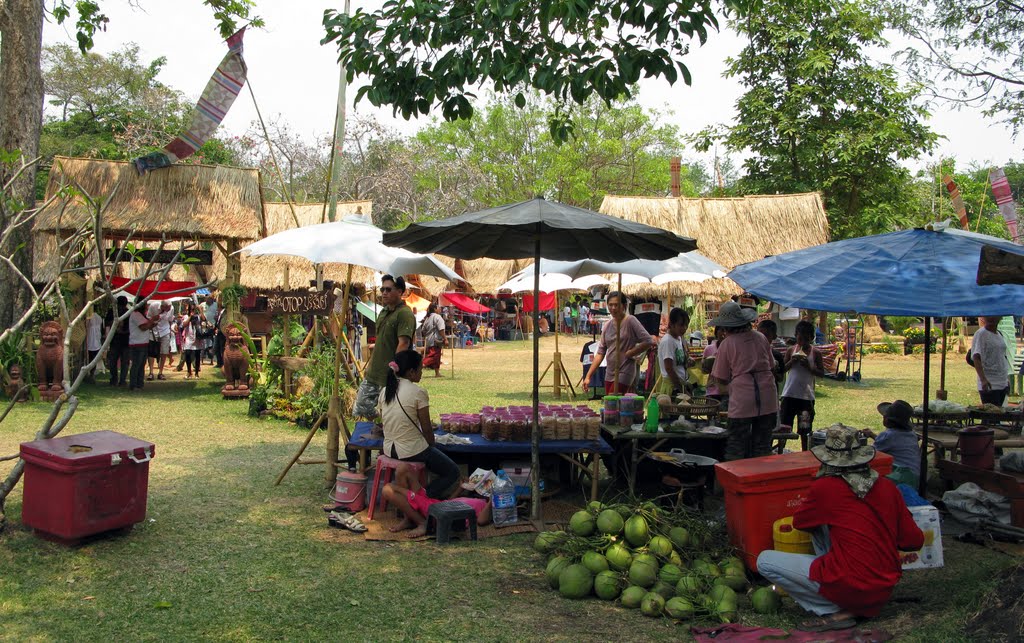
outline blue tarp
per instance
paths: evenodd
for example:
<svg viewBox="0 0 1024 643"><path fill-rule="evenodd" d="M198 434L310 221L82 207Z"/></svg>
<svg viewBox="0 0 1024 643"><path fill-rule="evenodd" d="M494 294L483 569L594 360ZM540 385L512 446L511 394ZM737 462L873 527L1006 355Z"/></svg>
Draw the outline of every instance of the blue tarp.
<svg viewBox="0 0 1024 643"><path fill-rule="evenodd" d="M949 317L955 316L1020 315L1024 310L1024 285L978 286L976 278L982 245L991 245L1019 253L1022 249L1005 240L936 225L934 229L915 229L834 242L783 254L739 266L727 275L749 292L785 306L816 310L883 315Z"/></svg>

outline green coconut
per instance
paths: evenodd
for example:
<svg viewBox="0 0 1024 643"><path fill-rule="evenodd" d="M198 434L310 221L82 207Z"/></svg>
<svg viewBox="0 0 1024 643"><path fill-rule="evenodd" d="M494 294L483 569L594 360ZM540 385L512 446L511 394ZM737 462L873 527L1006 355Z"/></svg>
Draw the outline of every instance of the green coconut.
<svg viewBox="0 0 1024 643"><path fill-rule="evenodd" d="M688 599L681 597L673 597L666 602L664 609L666 615L673 619L680 620L687 620L692 618L695 613L695 609L693 605Z"/></svg>
<svg viewBox="0 0 1024 643"><path fill-rule="evenodd" d="M744 572L739 572L734 568L730 567L725 570L722 576L715 579L715 584L722 584L728 586L737 592L741 592L746 589L748 582Z"/></svg>
<svg viewBox="0 0 1024 643"><path fill-rule="evenodd" d="M589 536L594 532L596 525L594 516L586 510L581 510L574 513L570 519L569 526L570 531L575 535L584 537Z"/></svg>
<svg viewBox="0 0 1024 643"><path fill-rule="evenodd" d="M651 587L657 581L658 570L657 566L645 560L634 560L629 569L628 576L631 584L647 588Z"/></svg>
<svg viewBox="0 0 1024 643"><path fill-rule="evenodd" d="M601 512L606 507L598 501L590 501L587 505L586 509L595 515Z"/></svg>
<svg viewBox="0 0 1024 643"><path fill-rule="evenodd" d="M608 548L605 552L605 556L610 568L619 571L626 571L632 563L633 557L629 550L623 544L615 543Z"/></svg>
<svg viewBox="0 0 1024 643"><path fill-rule="evenodd" d="M724 600L730 600L734 603L736 602L737 598L736 592L731 588L726 585L718 584L716 583L711 589L708 594L711 598L720 603Z"/></svg>
<svg viewBox="0 0 1024 643"><path fill-rule="evenodd" d="M558 588L561 595L567 598L583 598L591 593L593 586L593 576L589 570L582 564L573 564L565 568L559 576L559 583Z"/></svg>
<svg viewBox="0 0 1024 643"><path fill-rule="evenodd" d="M624 521L631 517L633 514L633 510L627 505L622 504L611 507L620 514Z"/></svg>
<svg viewBox="0 0 1024 643"><path fill-rule="evenodd" d="M685 569L686 565L677 551L673 551L669 556L668 563L675 565L681 569Z"/></svg>
<svg viewBox="0 0 1024 643"><path fill-rule="evenodd" d="M633 555L633 561L644 561L653 565L657 568L660 567L657 557L652 554L644 552L638 552Z"/></svg>
<svg viewBox="0 0 1024 643"><path fill-rule="evenodd" d="M670 563L661 568L659 575L659 579L674 586L678 584L679 580L683 577L684 573L678 566Z"/></svg>
<svg viewBox="0 0 1024 643"><path fill-rule="evenodd" d="M605 509L598 514L596 522L597 529L600 533L610 535L617 535L622 532L625 522L618 512L610 509Z"/></svg>
<svg viewBox="0 0 1024 643"><path fill-rule="evenodd" d="M737 616L737 605L735 600L724 599L717 602L714 610L718 618L723 622L733 622Z"/></svg>
<svg viewBox="0 0 1024 643"><path fill-rule="evenodd" d="M648 550L652 553L662 558L668 558L673 551L673 547L672 543L669 539L659 535L652 537L648 544Z"/></svg>
<svg viewBox="0 0 1024 643"><path fill-rule="evenodd" d="M641 611L645 616L656 617L661 616L665 605L665 599L660 594L653 592L648 592L643 598L641 602Z"/></svg>
<svg viewBox="0 0 1024 643"><path fill-rule="evenodd" d="M705 577L714 578L721 575L721 571L715 564L702 559L698 559L692 564L691 569L696 573Z"/></svg>
<svg viewBox="0 0 1024 643"><path fill-rule="evenodd" d="M645 588L637 586L628 586L622 593L620 597L621 603L624 607L631 609L635 609L640 607L643 599L646 595L647 591Z"/></svg>
<svg viewBox="0 0 1024 643"><path fill-rule="evenodd" d="M751 594L751 601L754 611L760 614L772 614L778 612L781 607L781 599L778 593L767 587L760 587Z"/></svg>
<svg viewBox="0 0 1024 643"><path fill-rule="evenodd" d="M601 572L609 570L609 564L605 556L597 552L591 551L584 554L581 563L595 575Z"/></svg>
<svg viewBox="0 0 1024 643"><path fill-rule="evenodd" d="M704 582L699 576L692 574L688 574L681 577L677 583L676 588L676 593L679 595L683 595L690 596L698 594L703 586Z"/></svg>
<svg viewBox="0 0 1024 643"><path fill-rule="evenodd" d="M743 561L739 558L735 556L730 556L721 561L720 566L724 569L728 567L736 568L741 570L745 570L745 566Z"/></svg>
<svg viewBox="0 0 1024 643"><path fill-rule="evenodd" d="M535 551L545 554L554 551L558 546L564 542L566 535L564 531L551 531L539 533L533 544Z"/></svg>
<svg viewBox="0 0 1024 643"><path fill-rule="evenodd" d="M669 538L676 548L683 549L689 546L690 542L690 535L688 530L683 527L677 527L670 528L669 533Z"/></svg>
<svg viewBox="0 0 1024 643"><path fill-rule="evenodd" d="M600 598L604 600L613 600L619 597L621 590L621 581L618 574L609 570L598 572L594 580L594 593Z"/></svg>
<svg viewBox="0 0 1024 643"><path fill-rule="evenodd" d="M624 533L627 541L635 547L640 547L646 545L650 539L648 524L642 516L638 515L633 515L625 522L624 529Z"/></svg>
<svg viewBox="0 0 1024 643"><path fill-rule="evenodd" d="M570 565L571 561L567 557L558 556L551 559L546 567L545 574L551 588L557 590L559 587L559 578L562 571Z"/></svg>
<svg viewBox="0 0 1024 643"><path fill-rule="evenodd" d="M659 594L667 600L675 596L675 586L662 580L657 580L650 590Z"/></svg>

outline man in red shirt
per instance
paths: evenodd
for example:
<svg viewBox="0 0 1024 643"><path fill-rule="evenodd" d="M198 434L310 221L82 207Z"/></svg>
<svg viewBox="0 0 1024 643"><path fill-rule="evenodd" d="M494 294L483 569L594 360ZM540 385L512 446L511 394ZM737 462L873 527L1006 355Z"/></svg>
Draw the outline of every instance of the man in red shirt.
<svg viewBox="0 0 1024 643"><path fill-rule="evenodd" d="M819 617L803 623L799 629L813 631L839 630L855 626L856 617L873 617L878 615L901 576L900 551L916 551L924 545L924 535L915 523L897 487L891 480L880 476L868 465L876 453L872 446L859 446L855 430L837 424L827 430L825 444L811 449L822 465L807 496L794 515L793 527L811 532L816 555L794 554L770 550L762 551L757 560L758 573L782 588L802 607Z"/></svg>

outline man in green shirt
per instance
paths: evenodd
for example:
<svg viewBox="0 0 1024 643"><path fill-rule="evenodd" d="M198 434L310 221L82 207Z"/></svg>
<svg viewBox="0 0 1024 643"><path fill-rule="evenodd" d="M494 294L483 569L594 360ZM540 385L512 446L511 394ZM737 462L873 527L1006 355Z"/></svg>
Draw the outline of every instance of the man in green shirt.
<svg viewBox="0 0 1024 643"><path fill-rule="evenodd" d="M376 409L380 392L386 384L389 364L397 353L412 347L412 340L416 327L415 315L402 299L407 286L402 276L383 275L381 282L381 298L384 308L378 315L376 321L376 342L364 379L359 388L353 414L371 419L377 416Z"/></svg>

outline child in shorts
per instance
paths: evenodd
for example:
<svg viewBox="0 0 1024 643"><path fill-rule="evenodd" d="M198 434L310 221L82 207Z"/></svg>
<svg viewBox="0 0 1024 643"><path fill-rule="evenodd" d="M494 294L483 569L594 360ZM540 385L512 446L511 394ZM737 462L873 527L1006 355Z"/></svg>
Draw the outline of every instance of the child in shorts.
<svg viewBox="0 0 1024 643"><path fill-rule="evenodd" d="M394 482L385 485L383 491L385 499L399 509L404 515L403 520L397 525L390 528L391 532L410 530L406 537L413 539L426 535L428 509L435 503L447 501L428 497L420 483L418 473L405 463L396 468ZM455 490L447 500L457 500L472 507L477 517L477 525L485 525L491 522L491 504L486 498L460 496L464 491L461 484L455 486Z"/></svg>

